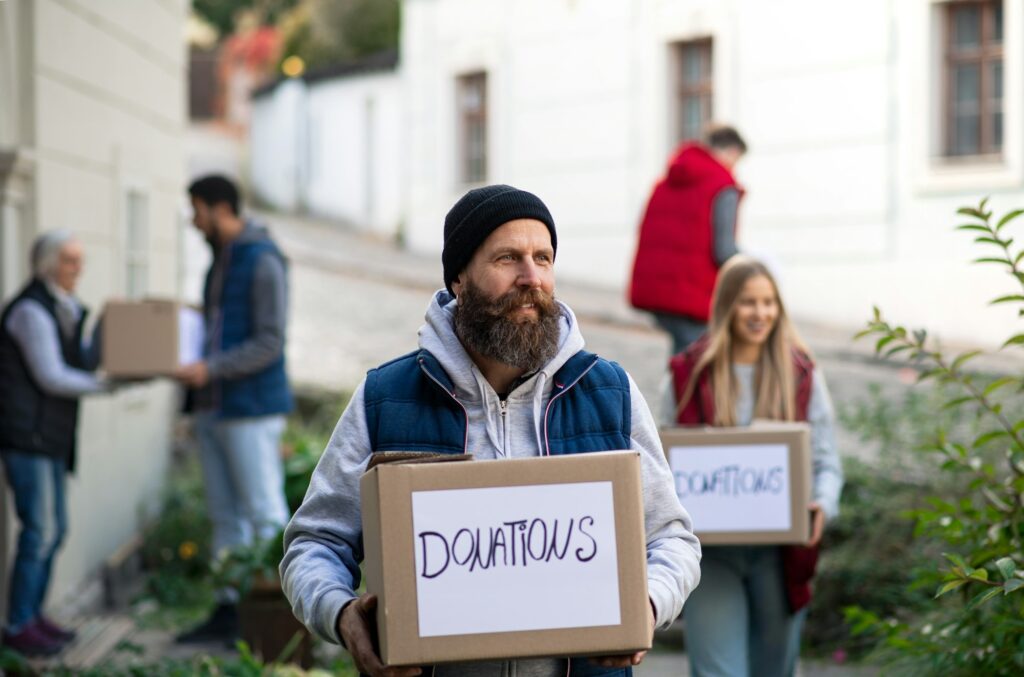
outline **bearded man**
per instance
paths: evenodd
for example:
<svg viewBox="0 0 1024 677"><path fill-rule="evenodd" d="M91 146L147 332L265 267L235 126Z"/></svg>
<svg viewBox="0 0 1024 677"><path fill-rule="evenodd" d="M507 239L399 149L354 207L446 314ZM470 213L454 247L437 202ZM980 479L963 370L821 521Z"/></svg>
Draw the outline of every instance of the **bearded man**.
<svg viewBox="0 0 1024 677"><path fill-rule="evenodd" d="M554 297L555 225L548 208L534 195L502 184L470 190L445 217L443 259L445 289L435 293L419 333L419 349L370 371L353 395L314 474L304 502L287 527L281 573L284 589L298 618L323 639L346 646L363 674L401 677L420 674L490 676L551 676L567 674L567 658L500 660L426 667L389 667L382 665L373 647L375 596L356 594L363 551L359 483L373 452L398 451L473 455L479 459L502 459L626 449L640 451L645 515L648 586L652 627L670 624L699 580L700 546L692 531L690 518L678 501L652 416L633 380L620 366L587 352L573 311ZM628 675L644 656L640 654L571 660L572 675Z"/></svg>

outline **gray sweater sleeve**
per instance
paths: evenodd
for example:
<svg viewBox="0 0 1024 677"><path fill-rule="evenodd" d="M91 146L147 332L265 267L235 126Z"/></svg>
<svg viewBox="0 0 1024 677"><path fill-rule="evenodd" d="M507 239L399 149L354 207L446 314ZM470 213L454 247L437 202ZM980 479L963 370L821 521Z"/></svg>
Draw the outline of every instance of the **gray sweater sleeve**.
<svg viewBox="0 0 1024 677"><path fill-rule="evenodd" d="M713 252L716 263L721 266L731 257L738 253L735 237L739 200L739 191L734 188L723 188L715 197L712 202Z"/></svg>
<svg viewBox="0 0 1024 677"><path fill-rule="evenodd" d="M304 500L287 525L284 536L285 551L280 567L283 590L290 602L296 617L323 639L341 644L337 631L337 618L345 604L356 596L355 590L359 583L359 562L363 559L360 492L360 479L366 468L371 454L364 404L364 384L360 384L339 421L313 475Z"/></svg>
<svg viewBox="0 0 1024 677"><path fill-rule="evenodd" d="M280 357L284 347L287 312L287 287L284 263L276 254L266 254L256 263L250 299L253 322L253 334L249 339L229 350L208 357L207 365L211 379L230 379L239 378L261 371Z"/></svg>
<svg viewBox="0 0 1024 677"><path fill-rule="evenodd" d="M811 429L812 470L813 478L813 500L821 504L827 519L834 519L838 515L840 494L844 483L843 471L836 445L835 424L835 417L832 403L824 376L820 369L815 369L813 376L813 387L808 409L808 419Z"/></svg>
<svg viewBox="0 0 1024 677"><path fill-rule="evenodd" d="M11 310L5 327L19 348L33 378L41 389L50 396L74 397L106 391L104 382L86 371L67 366L63 356L58 338L58 330L55 320L36 300L24 299Z"/></svg>
<svg viewBox="0 0 1024 677"><path fill-rule="evenodd" d="M693 531L691 518L677 498L674 481L663 450L655 421L639 389L630 376L632 416L631 449L640 452L647 551L648 594L655 608L657 627L666 627L679 615L686 599L699 583L700 573L701 546Z"/></svg>

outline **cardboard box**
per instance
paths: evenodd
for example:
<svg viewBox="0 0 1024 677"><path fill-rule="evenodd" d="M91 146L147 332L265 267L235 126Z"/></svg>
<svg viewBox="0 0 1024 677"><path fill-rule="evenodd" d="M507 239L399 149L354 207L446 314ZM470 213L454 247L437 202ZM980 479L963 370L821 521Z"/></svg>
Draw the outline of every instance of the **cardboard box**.
<svg viewBox="0 0 1024 677"><path fill-rule="evenodd" d="M150 299L139 301L109 301L104 308L101 358L103 370L111 377L142 377L172 375L178 367L202 359L203 317L197 310L172 300Z"/></svg>
<svg viewBox="0 0 1024 677"><path fill-rule="evenodd" d="M445 463L388 463L372 467L361 479L365 586L378 596L377 620L380 654L385 664L399 666L490 659L555 656L619 654L650 648L645 539L639 453L609 452L566 456L506 460Z"/></svg>
<svg viewBox="0 0 1024 677"><path fill-rule="evenodd" d="M811 495L810 430L806 423L757 422L752 426L741 428L666 428L661 431L661 440L672 471L679 500L691 515L695 532L704 545L733 544L805 544L809 541L811 525L808 507Z"/></svg>

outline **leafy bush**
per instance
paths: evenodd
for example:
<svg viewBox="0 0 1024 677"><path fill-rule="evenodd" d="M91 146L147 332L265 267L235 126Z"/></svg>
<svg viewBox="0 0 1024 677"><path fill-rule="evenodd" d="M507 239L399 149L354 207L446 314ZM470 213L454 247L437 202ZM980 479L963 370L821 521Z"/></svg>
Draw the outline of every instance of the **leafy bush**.
<svg viewBox="0 0 1024 677"><path fill-rule="evenodd" d="M935 382L958 392L943 408L972 414L982 428L979 435L966 436L937 420L925 445L946 478L962 490L962 497L937 496L927 508L914 509L915 538L944 547L944 561L937 559L929 570L915 572L912 584L937 586L936 599L922 616L906 622L859 607L846 610L854 631L879 640L879 658L892 667L915 674L972 675L1010 675L1024 672L1024 595L1014 594L1024 587L1022 540L1024 536L1024 418L1019 410L1024 377L1010 374L989 381L966 369L967 362L979 354L978 350L962 353L951 359L929 341L925 330L910 331L886 320L876 307L873 319L859 336L877 336L876 353L891 357L902 353L922 369L919 380ZM997 254L976 259L976 263L995 264L1008 270L1015 286L1024 291L1024 251L1015 251L1005 228L1024 211L1011 211L995 223L983 200L978 207L959 210L973 220L958 229L977 232L976 243L997 248ZM1024 294L1016 292L992 300L992 304L1017 304L1019 317L1024 317ZM1019 333L1006 340L1002 348L1024 345L1024 333Z"/></svg>

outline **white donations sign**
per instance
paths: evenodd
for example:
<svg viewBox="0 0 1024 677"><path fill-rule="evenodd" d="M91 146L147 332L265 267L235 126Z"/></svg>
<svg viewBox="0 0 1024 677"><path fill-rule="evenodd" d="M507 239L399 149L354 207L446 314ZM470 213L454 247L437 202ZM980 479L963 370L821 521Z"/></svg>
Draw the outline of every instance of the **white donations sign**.
<svg viewBox="0 0 1024 677"><path fill-rule="evenodd" d="M783 531L792 528L789 453L786 444L749 444L672 447L668 454L678 497L691 516L695 532L736 532Z"/></svg>
<svg viewBox="0 0 1024 677"><path fill-rule="evenodd" d="M412 492L412 499L419 633L421 637L613 625L620 624L619 585L612 482L593 482Z"/></svg>

